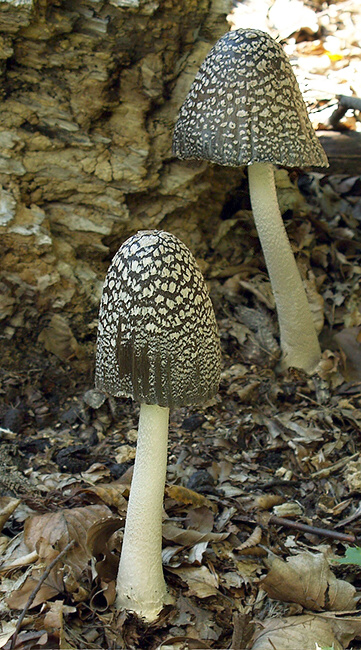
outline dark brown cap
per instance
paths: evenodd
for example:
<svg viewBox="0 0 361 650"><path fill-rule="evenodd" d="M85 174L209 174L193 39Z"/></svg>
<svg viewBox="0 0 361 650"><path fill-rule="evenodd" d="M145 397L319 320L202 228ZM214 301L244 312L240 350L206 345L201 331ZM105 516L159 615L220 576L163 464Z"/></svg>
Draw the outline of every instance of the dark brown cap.
<svg viewBox="0 0 361 650"><path fill-rule="evenodd" d="M144 403L172 407L202 403L214 396L218 389L220 370L220 344L214 312L205 282L194 257L186 246L175 236L163 231L141 231L131 237L120 247L111 264L105 280L100 308L97 344L95 380L96 387L114 396L127 396Z"/></svg>
<svg viewBox="0 0 361 650"><path fill-rule="evenodd" d="M181 159L203 159L227 166L241 166L259 162L268 162L291 167L328 166L327 158L314 132L296 79L290 63L281 45L266 33L253 29L241 29L226 33L211 50L202 65L181 108L174 132L173 151Z"/></svg>

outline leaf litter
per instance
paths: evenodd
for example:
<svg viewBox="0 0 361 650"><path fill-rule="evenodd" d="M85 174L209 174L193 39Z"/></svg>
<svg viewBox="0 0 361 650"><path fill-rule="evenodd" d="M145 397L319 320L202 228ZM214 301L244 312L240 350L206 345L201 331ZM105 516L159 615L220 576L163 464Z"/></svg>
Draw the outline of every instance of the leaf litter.
<svg viewBox="0 0 361 650"><path fill-rule="evenodd" d="M358 542L360 535L361 327L360 294L361 248L358 228L361 217L360 176L304 174L296 184L294 172L277 171L278 196L324 350L318 373L311 378L293 369L279 376L276 365L280 355L273 297L246 200L216 226L208 257L201 264L209 281L221 334L224 365L219 395L209 406L172 412L163 526L163 562L167 584L173 599L153 625L146 625L132 615L115 613L115 583L136 446L137 407L128 400L105 400L93 389L90 369L95 337L93 333L88 364L82 346L81 373L76 361L80 347L70 328L66 332L74 357L65 355L63 318L58 314L39 338L32 356L26 349L0 375L0 387L5 405L1 412L0 450L0 647L21 649L130 648L146 650L213 648L239 650L304 650L331 647L335 649L361 647L359 552ZM347 0L325 6L292 0L293 12L285 11L282 0L258 2L257 25L286 41L314 120L322 124L333 109L335 93L351 94L357 86L354 64L361 59L353 28L361 16L359 6ZM251 2L237 2L232 20L253 21ZM346 127L360 131L358 113L346 117Z"/></svg>

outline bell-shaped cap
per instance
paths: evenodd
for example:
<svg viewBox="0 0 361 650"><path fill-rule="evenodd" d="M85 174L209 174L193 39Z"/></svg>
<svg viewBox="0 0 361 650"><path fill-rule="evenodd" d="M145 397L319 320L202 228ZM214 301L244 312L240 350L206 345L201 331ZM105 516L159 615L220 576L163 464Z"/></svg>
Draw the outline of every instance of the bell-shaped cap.
<svg viewBox="0 0 361 650"><path fill-rule="evenodd" d="M291 65L281 45L265 32L247 28L226 33L211 50L202 65L181 108L175 128L173 142L173 151L180 159L201 159L228 166L242 166L258 162L267 162L291 167L328 166L327 157L316 136Z"/></svg>
<svg viewBox="0 0 361 650"><path fill-rule="evenodd" d="M127 396L143 403L172 407L202 403L214 396L218 389L220 373L220 342L213 308L204 279L192 253L176 236L163 231L141 231L131 237L122 245L113 259L105 280L100 308L97 344L95 379L96 387L114 396Z"/></svg>

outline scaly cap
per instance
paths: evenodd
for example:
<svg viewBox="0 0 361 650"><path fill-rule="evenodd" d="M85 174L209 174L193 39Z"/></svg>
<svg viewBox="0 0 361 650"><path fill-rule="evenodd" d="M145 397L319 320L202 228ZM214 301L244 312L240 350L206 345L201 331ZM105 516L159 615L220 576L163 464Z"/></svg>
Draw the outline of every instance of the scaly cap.
<svg viewBox="0 0 361 650"><path fill-rule="evenodd" d="M227 166L241 166L259 162L268 162L291 167L328 166L327 157L314 132L296 79L289 61L281 45L272 39L267 33L253 29L241 29L224 34L211 50L202 65L180 110L174 133L173 151L180 159L203 159Z"/></svg>
<svg viewBox="0 0 361 650"><path fill-rule="evenodd" d="M220 344L214 312L205 282L194 257L186 246L174 235L161 231L141 231L131 237L122 245L113 259L105 280L100 308L97 344L95 380L96 387L115 396L127 396L144 403L172 407L202 403L214 396L218 389L220 370Z"/></svg>

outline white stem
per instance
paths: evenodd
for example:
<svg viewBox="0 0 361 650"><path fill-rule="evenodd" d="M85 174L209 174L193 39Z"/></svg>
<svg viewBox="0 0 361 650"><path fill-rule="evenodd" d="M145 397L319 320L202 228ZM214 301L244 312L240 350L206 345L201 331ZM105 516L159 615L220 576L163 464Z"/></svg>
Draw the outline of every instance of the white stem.
<svg viewBox="0 0 361 650"><path fill-rule="evenodd" d="M307 372L313 372L319 362L321 353L307 298L279 209L274 179L273 165L269 163L256 163L248 167L249 183L252 208L256 226L262 247L274 295L277 309L284 366L300 368Z"/></svg>
<svg viewBox="0 0 361 650"><path fill-rule="evenodd" d="M162 514L167 461L167 453L169 409L154 405L141 404L140 411L137 446L122 548L117 581L117 608L130 610L149 621L155 620L165 602L166 588L162 566Z"/></svg>

